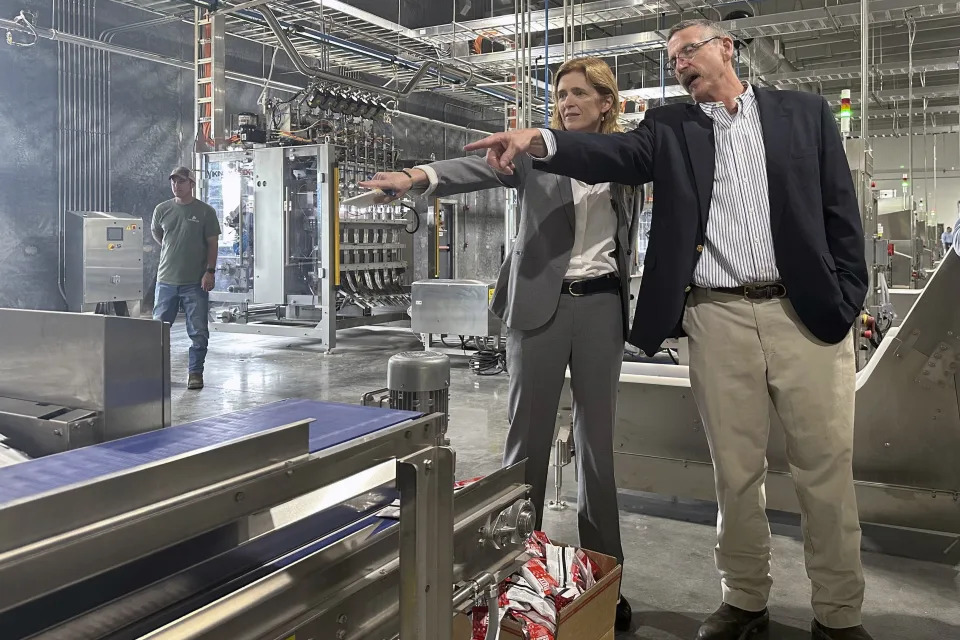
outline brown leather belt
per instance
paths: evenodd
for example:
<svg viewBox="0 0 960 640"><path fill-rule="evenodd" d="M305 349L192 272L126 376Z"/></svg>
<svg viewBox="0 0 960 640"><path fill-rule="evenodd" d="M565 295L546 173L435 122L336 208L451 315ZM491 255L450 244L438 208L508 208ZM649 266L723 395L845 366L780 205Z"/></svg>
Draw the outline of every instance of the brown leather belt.
<svg viewBox="0 0 960 640"><path fill-rule="evenodd" d="M561 290L561 294L570 295L576 297L605 292L620 291L620 280L617 275L612 273L594 278L588 279L568 281L563 281Z"/></svg>
<svg viewBox="0 0 960 640"><path fill-rule="evenodd" d="M766 300L787 297L787 290L785 286L782 282L777 282L773 283L768 283L752 284L735 287L720 287L708 289L711 291L740 296L750 300Z"/></svg>

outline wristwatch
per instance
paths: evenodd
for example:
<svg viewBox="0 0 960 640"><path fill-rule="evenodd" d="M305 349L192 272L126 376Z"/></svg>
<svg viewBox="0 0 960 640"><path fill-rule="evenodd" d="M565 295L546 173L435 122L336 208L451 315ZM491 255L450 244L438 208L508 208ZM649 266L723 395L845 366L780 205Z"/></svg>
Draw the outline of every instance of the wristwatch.
<svg viewBox="0 0 960 640"><path fill-rule="evenodd" d="M209 266L206 270L206 273L210 274L214 274L216 273L216 269L214 268L209 268Z"/></svg>

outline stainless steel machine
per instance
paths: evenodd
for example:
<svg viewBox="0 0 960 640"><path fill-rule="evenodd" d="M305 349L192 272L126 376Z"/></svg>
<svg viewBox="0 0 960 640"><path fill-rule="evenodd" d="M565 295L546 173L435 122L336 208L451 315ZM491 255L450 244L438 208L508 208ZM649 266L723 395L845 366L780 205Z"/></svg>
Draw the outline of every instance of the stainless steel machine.
<svg viewBox="0 0 960 640"><path fill-rule="evenodd" d="M219 248L217 286L211 294L211 302L221 305L212 328L217 331L314 338L328 351L336 346L336 329L407 319L406 311L409 305L410 261L413 251L412 235L405 230L409 223L401 205L375 206L359 209L340 205L340 196L356 190L356 184L374 164L358 164L354 156L336 144L304 144L208 153L201 156L201 197L217 210L223 231Z"/></svg>
<svg viewBox="0 0 960 640"><path fill-rule="evenodd" d="M158 640L262 640L283 638L451 640L453 613L498 598L498 583L528 558L524 545L535 520L521 464L497 472L464 489L454 492L455 456L443 443L443 415L298 400L289 400L0 468L0 584L17 586L0 590L0 624L5 639L28 638L83 640L123 638ZM267 520L266 528L255 532L247 524Z"/></svg>
<svg viewBox="0 0 960 640"><path fill-rule="evenodd" d="M917 236L914 229L911 225L911 213L908 209L884 213L878 217L883 239L893 246L893 253L890 257L889 282L891 288L902 289L910 289L921 288L925 280L921 266L923 255L923 240Z"/></svg>
<svg viewBox="0 0 960 640"><path fill-rule="evenodd" d="M426 348L431 349L442 343L442 336L455 336L453 347L460 348L460 342L469 338L484 344L495 344L498 350L501 337L501 321L489 308L494 292L496 283L492 281L470 280L431 279L414 282L412 288L411 327L414 332L420 334Z"/></svg>
<svg viewBox="0 0 960 640"><path fill-rule="evenodd" d="M75 312L112 311L118 315L138 317L143 291L143 225L139 217L123 213L84 211L70 211L66 217L64 232L64 291L69 311Z"/></svg>
<svg viewBox="0 0 960 640"><path fill-rule="evenodd" d="M8 309L0 309L0 433L5 440L4 444L31 457L41 457L169 426L171 421L170 392L169 326L159 321L103 315Z"/></svg>
<svg viewBox="0 0 960 640"><path fill-rule="evenodd" d="M857 374L854 474L862 522L946 533L944 545L952 544L960 532L960 468L956 463L956 452L960 450L960 376L960 305L955 303L960 286L960 255L950 251L899 326L888 331L867 366ZM713 473L709 451L685 366L625 362L620 376L614 460L620 489L715 501ZM778 417L771 407L772 429L769 442L766 490L768 508L797 513L799 509L784 451L784 441Z"/></svg>

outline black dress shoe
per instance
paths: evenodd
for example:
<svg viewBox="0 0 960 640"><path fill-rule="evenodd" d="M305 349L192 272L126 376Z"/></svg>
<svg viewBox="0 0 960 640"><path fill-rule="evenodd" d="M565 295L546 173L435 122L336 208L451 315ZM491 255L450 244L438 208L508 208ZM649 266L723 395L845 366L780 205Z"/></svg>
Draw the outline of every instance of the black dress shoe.
<svg viewBox="0 0 960 640"><path fill-rule="evenodd" d="M615 630L618 631L626 631L630 630L632 619L632 609L628 601L624 598L621 595L616 607Z"/></svg>
<svg viewBox="0 0 960 640"><path fill-rule="evenodd" d="M812 640L873 640L871 635L866 632L862 625L853 627L839 628L829 628L822 625L814 619L811 630L811 636Z"/></svg>
<svg viewBox="0 0 960 640"><path fill-rule="evenodd" d="M748 611L723 603L720 608L708 617L701 626L697 636L697 640L760 640L767 637L769 622L769 615L766 609L759 612Z"/></svg>

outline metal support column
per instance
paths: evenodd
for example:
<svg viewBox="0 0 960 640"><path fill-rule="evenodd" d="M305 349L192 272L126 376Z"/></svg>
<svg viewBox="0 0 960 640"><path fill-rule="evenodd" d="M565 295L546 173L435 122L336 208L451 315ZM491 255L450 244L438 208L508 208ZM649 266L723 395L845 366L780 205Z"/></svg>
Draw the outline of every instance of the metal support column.
<svg viewBox="0 0 960 640"><path fill-rule="evenodd" d="M861 31L860 35L861 41L861 53L860 122L860 137L862 141L862 147L863 159L862 166L866 168L869 153L868 136L869 86L870 71L868 57L869 23L869 0L861 0Z"/></svg>
<svg viewBox="0 0 960 640"><path fill-rule="evenodd" d="M923 219L928 226L932 220L930 218L931 206L929 198L928 179L929 172L928 168L927 123L927 119L926 114L928 106L928 97L923 97L923 121L922 126L923 134L923 156L924 174L923 178L924 186L924 196ZM923 84L925 87L925 80Z"/></svg>
<svg viewBox="0 0 960 640"><path fill-rule="evenodd" d="M451 449L439 446L424 450L397 463L397 483L401 496L399 531L400 607L400 640L452 640L452 620L450 610L453 594L453 503L454 455Z"/></svg>
<svg viewBox="0 0 960 640"><path fill-rule="evenodd" d="M911 241L915 241L917 232L915 217L913 166L914 161L913 146L913 78L914 73L913 60L913 46L916 34L916 21L908 15L907 19L908 37L908 163L908 183L906 191L907 197L907 207L910 212ZM919 271L919 255L914 255L914 271Z"/></svg>
<svg viewBox="0 0 960 640"><path fill-rule="evenodd" d="M933 178L933 193L932 200L935 204L937 201L937 148L938 134L933 134L933 156L932 160ZM935 214L936 208L934 205L933 211ZM934 224L936 224L936 220L933 220Z"/></svg>
<svg viewBox="0 0 960 640"><path fill-rule="evenodd" d="M337 316L337 289L340 282L340 241L339 168L336 161L336 154L334 145L325 144L317 147L317 188L319 227L318 240L319 252L317 280L318 284L316 294L318 298L317 305L323 312L317 327L320 331L321 339L328 351L332 351L336 346Z"/></svg>

